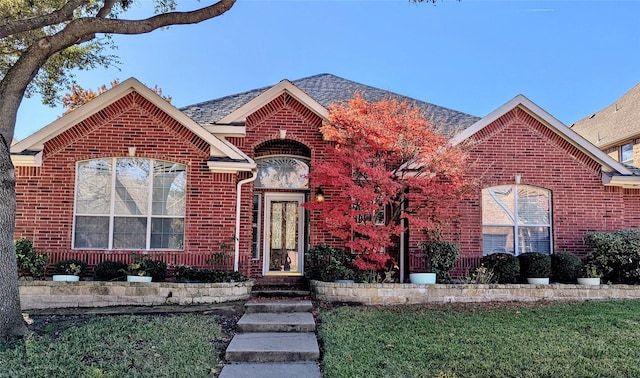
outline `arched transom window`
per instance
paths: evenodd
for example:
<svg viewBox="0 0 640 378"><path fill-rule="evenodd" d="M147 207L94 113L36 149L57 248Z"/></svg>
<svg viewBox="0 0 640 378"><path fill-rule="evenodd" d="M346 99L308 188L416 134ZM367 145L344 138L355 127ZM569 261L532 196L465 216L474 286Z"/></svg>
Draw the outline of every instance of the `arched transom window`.
<svg viewBox="0 0 640 378"><path fill-rule="evenodd" d="M289 156L270 156L256 159L258 171L257 177L254 183L254 187L259 188L299 189L308 188L309 159L301 157Z"/></svg>
<svg viewBox="0 0 640 378"><path fill-rule="evenodd" d="M524 185L504 185L482 189L483 255L500 252L505 252L517 255L526 252L532 252L551 253L552 248L551 205L551 192L547 189Z"/></svg>
<svg viewBox="0 0 640 378"><path fill-rule="evenodd" d="M142 158L106 158L77 162L77 168L74 230L73 247L91 249L183 249L184 239L184 223L186 200L186 166L178 163Z"/></svg>

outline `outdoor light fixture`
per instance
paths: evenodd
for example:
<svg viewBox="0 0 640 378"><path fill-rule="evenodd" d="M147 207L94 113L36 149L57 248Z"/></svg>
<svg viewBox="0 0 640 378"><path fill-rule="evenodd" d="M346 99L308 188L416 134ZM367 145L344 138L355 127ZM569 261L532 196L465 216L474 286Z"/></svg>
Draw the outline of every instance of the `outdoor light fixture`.
<svg viewBox="0 0 640 378"><path fill-rule="evenodd" d="M323 193L322 187L318 187L315 197L317 202L323 202L325 198L324 191Z"/></svg>

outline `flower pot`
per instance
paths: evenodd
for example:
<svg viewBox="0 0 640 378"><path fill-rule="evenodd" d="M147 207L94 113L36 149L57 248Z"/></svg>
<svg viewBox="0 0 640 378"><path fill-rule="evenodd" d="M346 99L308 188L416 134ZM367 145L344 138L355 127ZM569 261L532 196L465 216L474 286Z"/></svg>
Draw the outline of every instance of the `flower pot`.
<svg viewBox="0 0 640 378"><path fill-rule="evenodd" d="M152 277L150 276L127 276L127 282L142 282L147 283L152 281Z"/></svg>
<svg viewBox="0 0 640 378"><path fill-rule="evenodd" d="M434 273L411 273L410 275L410 279L411 283L416 284L435 284L436 280L436 274Z"/></svg>
<svg viewBox="0 0 640 378"><path fill-rule="evenodd" d="M549 278L547 277L545 278L527 278L527 282L530 284L541 285L548 285L549 283Z"/></svg>
<svg viewBox="0 0 640 378"><path fill-rule="evenodd" d="M58 275L53 275L52 279L53 281L57 281L74 282L79 281L79 276L73 275L60 274Z"/></svg>
<svg viewBox="0 0 640 378"><path fill-rule="evenodd" d="M600 277L578 277L577 280L578 284L583 285L589 285L596 286L600 285Z"/></svg>

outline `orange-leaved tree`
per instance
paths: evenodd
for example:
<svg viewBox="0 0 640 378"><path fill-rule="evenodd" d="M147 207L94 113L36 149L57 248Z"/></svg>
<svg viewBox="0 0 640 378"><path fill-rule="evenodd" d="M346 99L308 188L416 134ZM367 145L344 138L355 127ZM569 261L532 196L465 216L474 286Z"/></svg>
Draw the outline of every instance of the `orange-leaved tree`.
<svg viewBox="0 0 640 378"><path fill-rule="evenodd" d="M326 201L309 201L305 206L321 219L323 230L345 242L345 247L358 255L355 264L361 270L378 271L384 269L391 259L386 251L393 245L393 238L400 235L405 229L405 219L412 228L427 230L437 230L443 222L455 216L451 209L453 204L459 200L468 186L463 179L465 155L462 150L447 143L447 138L433 127L425 118L418 107L391 98L369 103L357 92L352 100L330 106L327 122L321 127L322 134L329 143L326 160L313 167L309 176L313 188L320 188L326 195Z"/></svg>

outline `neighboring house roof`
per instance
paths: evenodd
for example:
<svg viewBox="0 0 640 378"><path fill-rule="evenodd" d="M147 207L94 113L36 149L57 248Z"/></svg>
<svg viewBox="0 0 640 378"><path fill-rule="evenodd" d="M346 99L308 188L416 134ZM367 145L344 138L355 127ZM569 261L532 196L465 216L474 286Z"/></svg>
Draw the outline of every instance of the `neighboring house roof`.
<svg viewBox="0 0 640 378"><path fill-rule="evenodd" d="M234 113L243 106L269 90L280 85L284 82L292 84L316 103L327 109L330 104L351 99L356 91L360 92L363 98L368 101L376 101L388 98L404 100L419 107L424 111L425 117L446 134L452 135L476 122L479 118L471 115L404 96L391 92L352 81L330 74L321 74L292 81L284 80L280 83L270 87L265 87L187 106L179 109L199 123L204 124L227 123L230 114Z"/></svg>
<svg viewBox="0 0 640 378"><path fill-rule="evenodd" d="M497 109L468 128L462 131L451 139L450 144L457 145L462 143L476 133L517 107L522 109L565 140L596 161L602 166L602 179L604 185L631 187L636 188L640 186L640 176L635 176L633 170L617 161L606 154L570 128L565 125L529 99L522 95L519 95L514 98Z"/></svg>
<svg viewBox="0 0 640 378"><path fill-rule="evenodd" d="M585 118L577 121L570 128L601 149L616 145L631 139L636 138L640 135L640 84L638 84L609 106Z"/></svg>
<svg viewBox="0 0 640 378"><path fill-rule="evenodd" d="M40 157L45 143L134 91L152 103L161 110L208 143L210 147L211 158L208 165L212 171L230 172L235 171L248 171L255 168L255 162L230 142L213 135L153 91L134 78L130 78L73 111L68 113L24 139L12 145L10 150L14 164L23 165L38 165L42 162Z"/></svg>

